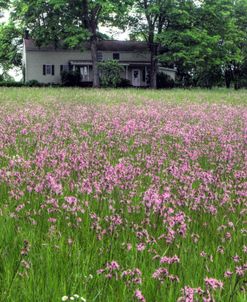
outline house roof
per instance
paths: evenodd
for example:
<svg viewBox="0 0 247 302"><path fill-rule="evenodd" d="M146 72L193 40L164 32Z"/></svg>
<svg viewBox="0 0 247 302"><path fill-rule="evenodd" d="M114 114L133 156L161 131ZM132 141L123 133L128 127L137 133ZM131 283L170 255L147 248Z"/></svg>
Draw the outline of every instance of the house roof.
<svg viewBox="0 0 247 302"><path fill-rule="evenodd" d="M127 41L107 40L97 41L97 49L100 51L140 51L149 51L148 46L146 42L132 41ZM69 50L67 51L72 51L75 49L70 49L64 46L60 46L56 48L55 47L54 45L50 45L42 46L40 47L36 45L34 40L32 39L24 39L25 47L26 51L52 51L56 50L57 51L61 50L64 51ZM84 49L89 50L91 45L87 42L85 42L82 46L81 44L81 49ZM77 50L80 49L78 46Z"/></svg>

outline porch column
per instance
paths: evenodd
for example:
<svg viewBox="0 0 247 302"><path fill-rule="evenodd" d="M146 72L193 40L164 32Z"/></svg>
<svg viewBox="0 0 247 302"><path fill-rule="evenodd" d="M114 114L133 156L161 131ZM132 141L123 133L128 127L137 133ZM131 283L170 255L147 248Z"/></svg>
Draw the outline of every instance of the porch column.
<svg viewBox="0 0 247 302"><path fill-rule="evenodd" d="M128 80L128 64L126 67L126 80Z"/></svg>
<svg viewBox="0 0 247 302"><path fill-rule="evenodd" d="M145 84L147 84L147 66L145 66Z"/></svg>

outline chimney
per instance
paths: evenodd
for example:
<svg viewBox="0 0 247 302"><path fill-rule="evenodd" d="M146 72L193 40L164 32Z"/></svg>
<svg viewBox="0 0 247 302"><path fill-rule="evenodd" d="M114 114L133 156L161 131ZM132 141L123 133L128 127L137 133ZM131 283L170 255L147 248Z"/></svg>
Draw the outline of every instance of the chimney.
<svg viewBox="0 0 247 302"><path fill-rule="evenodd" d="M30 31L26 30L24 32L24 39L28 40L29 38L29 32Z"/></svg>

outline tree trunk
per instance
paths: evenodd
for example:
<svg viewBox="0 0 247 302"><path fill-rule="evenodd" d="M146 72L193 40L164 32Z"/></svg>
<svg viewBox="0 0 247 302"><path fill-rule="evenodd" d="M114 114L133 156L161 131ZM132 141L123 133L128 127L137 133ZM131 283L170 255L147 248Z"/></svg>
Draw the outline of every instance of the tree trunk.
<svg viewBox="0 0 247 302"><path fill-rule="evenodd" d="M93 76L93 86L94 88L98 88L100 87L99 78L98 68L97 55L97 40L96 36L93 36L91 40L91 54L92 58Z"/></svg>
<svg viewBox="0 0 247 302"><path fill-rule="evenodd" d="M234 89L236 90L240 89L240 81L239 83L240 77L240 70L237 65L236 67L235 65L233 72L234 85Z"/></svg>
<svg viewBox="0 0 247 302"><path fill-rule="evenodd" d="M230 88L232 79L232 72L228 69L226 69L225 74L225 80L226 88Z"/></svg>
<svg viewBox="0 0 247 302"><path fill-rule="evenodd" d="M151 55L150 66L150 88L155 89L157 88L157 70L158 66L157 61L157 46L152 43L149 48L150 48Z"/></svg>

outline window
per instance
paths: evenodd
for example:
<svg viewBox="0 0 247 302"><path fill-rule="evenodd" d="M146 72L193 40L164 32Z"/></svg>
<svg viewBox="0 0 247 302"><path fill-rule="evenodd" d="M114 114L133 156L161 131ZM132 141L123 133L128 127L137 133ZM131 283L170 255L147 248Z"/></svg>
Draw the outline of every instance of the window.
<svg viewBox="0 0 247 302"><path fill-rule="evenodd" d="M120 53L113 53L113 60L120 60Z"/></svg>
<svg viewBox="0 0 247 302"><path fill-rule="evenodd" d="M103 60L103 56L102 52L97 52L97 61L100 62Z"/></svg>
<svg viewBox="0 0 247 302"><path fill-rule="evenodd" d="M43 75L55 75L55 66L53 65L43 65Z"/></svg>

